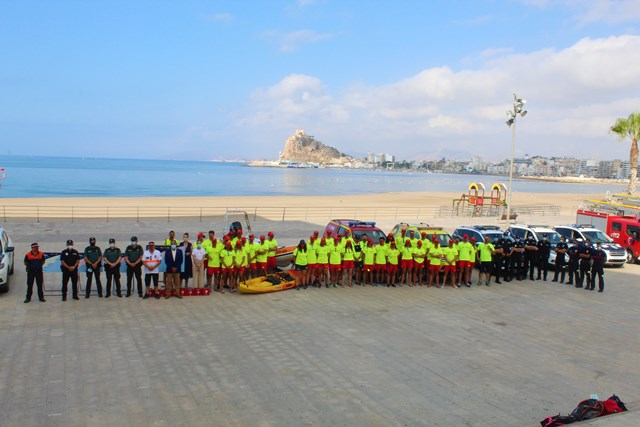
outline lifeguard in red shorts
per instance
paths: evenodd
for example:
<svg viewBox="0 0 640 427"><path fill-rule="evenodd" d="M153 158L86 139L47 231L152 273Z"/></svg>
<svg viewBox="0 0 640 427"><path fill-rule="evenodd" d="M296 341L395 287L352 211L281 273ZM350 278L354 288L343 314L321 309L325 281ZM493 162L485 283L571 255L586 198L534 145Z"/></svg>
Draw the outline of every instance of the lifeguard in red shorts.
<svg viewBox="0 0 640 427"><path fill-rule="evenodd" d="M257 267L258 273L257 271L258 276L267 276L268 249L268 245L265 239L265 235L260 235L259 242L256 247L256 261Z"/></svg>
<svg viewBox="0 0 640 427"><path fill-rule="evenodd" d="M406 238L403 247L399 249L401 253L401 275L400 284L407 284L410 286L412 286L411 272L413 267L413 249L410 238Z"/></svg>
<svg viewBox="0 0 640 427"><path fill-rule="evenodd" d="M307 283L313 286L317 279L317 253L316 251L318 244L316 240L315 231L314 234L310 236L309 240L309 244L307 246ZM318 280L318 284L320 283Z"/></svg>
<svg viewBox="0 0 640 427"><path fill-rule="evenodd" d="M376 284L384 284L387 274L387 268L386 253L387 247L384 237L379 237L379 244L375 248L375 269L374 269L376 277L375 280Z"/></svg>
<svg viewBox="0 0 640 427"><path fill-rule="evenodd" d="M444 272L443 285L446 285L448 276L452 277L451 278L451 286L456 288L460 287L455 283L456 273L456 263L458 256L458 251L454 244L454 240L449 240L449 246L443 249L444 261Z"/></svg>
<svg viewBox="0 0 640 427"><path fill-rule="evenodd" d="M433 245L428 254L428 258L430 261L429 271L430 271L429 281L427 286L430 287L435 281L435 286L442 287L439 283L440 277L440 273L442 262L443 249L440 247L439 240L434 236L432 240Z"/></svg>
<svg viewBox="0 0 640 427"><path fill-rule="evenodd" d="M423 246L423 241L419 239L416 243L416 246L413 250L413 275L412 280L414 284L422 286L424 267L426 256L427 250Z"/></svg>
<svg viewBox="0 0 640 427"><path fill-rule="evenodd" d="M323 237L320 241L320 245L316 249L316 254L317 268L319 275L320 287L324 283L327 289L329 286L330 277L328 268L329 262L329 256L331 249L326 242L326 238Z"/></svg>
<svg viewBox="0 0 640 427"><path fill-rule="evenodd" d="M387 261L387 287L396 287L395 283L397 277L400 252L397 248L394 240L391 240L388 248L386 253Z"/></svg>
<svg viewBox="0 0 640 427"><path fill-rule="evenodd" d="M275 273L277 268L276 259L276 252L278 248L278 242L275 238L274 233L270 231L267 236L269 237L266 242L268 250L267 255L267 269L268 273Z"/></svg>
<svg viewBox="0 0 640 427"><path fill-rule="evenodd" d="M474 253L474 248L472 244L468 241L468 235L464 233L462 241L458 243L458 260L457 264L458 274L458 283L465 283L469 288L472 257Z"/></svg>

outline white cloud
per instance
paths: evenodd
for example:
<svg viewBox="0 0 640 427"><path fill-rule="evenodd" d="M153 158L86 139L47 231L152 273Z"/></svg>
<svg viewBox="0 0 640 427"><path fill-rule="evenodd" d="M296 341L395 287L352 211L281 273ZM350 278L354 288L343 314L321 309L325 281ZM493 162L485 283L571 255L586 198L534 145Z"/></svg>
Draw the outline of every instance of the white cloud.
<svg viewBox="0 0 640 427"><path fill-rule="evenodd" d="M303 29L289 32L273 31L269 31L262 34L262 37L269 41L275 43L280 51L288 53L297 50L301 45L315 43L332 38L334 36L329 33L319 33L315 31L307 29Z"/></svg>
<svg viewBox="0 0 640 427"><path fill-rule="evenodd" d="M614 144L608 130L616 118L640 110L640 55L640 36L621 36L596 39L586 38L563 50L546 49L528 53L502 53L483 62L480 66L456 71L448 67L429 68L402 80L385 85L370 86L354 83L339 93L331 95L329 88L317 77L298 74L289 75L272 86L254 91L246 110L238 114L238 122L248 134L254 133L256 138L269 134L286 135L299 127L306 129L323 141L342 150L391 152L403 158L418 152L440 153L444 150L475 153L490 158L507 158L509 153L505 145L511 138L505 123L505 112L511 105L513 91L528 99L529 114L518 122L518 151L537 154L624 157L626 146ZM283 140L273 141L273 152L277 153ZM599 147L603 144L609 148L604 150Z"/></svg>
<svg viewBox="0 0 640 427"><path fill-rule="evenodd" d="M578 1L572 0L571 4L582 11L578 13L578 19L579 23L584 25L596 22L604 22L608 24L616 24L624 22L632 22L640 19L640 1L636 0L604 0L588 1L582 0Z"/></svg>
<svg viewBox="0 0 640 427"><path fill-rule="evenodd" d="M567 6L572 9L574 14L573 19L580 25L585 25L602 22L608 24L617 24L625 22L634 22L640 20L640 1L636 0L558 0L554 2L547 0L521 0L523 4L536 7L543 8L553 5Z"/></svg>

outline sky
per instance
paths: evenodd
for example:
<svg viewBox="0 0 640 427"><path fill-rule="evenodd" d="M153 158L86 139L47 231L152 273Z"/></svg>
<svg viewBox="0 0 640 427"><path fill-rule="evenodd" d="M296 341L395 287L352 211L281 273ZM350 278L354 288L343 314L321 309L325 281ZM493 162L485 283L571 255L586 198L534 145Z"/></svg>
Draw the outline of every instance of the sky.
<svg viewBox="0 0 640 427"><path fill-rule="evenodd" d="M506 111L512 107L514 93L527 100L527 116L517 120L515 154L607 159L628 158L629 142L618 142L608 129L616 119L640 111L640 1L636 0L268 0L220 1L128 0L0 0L0 155L28 155L201 160L224 159L275 159L295 130L300 128L320 141L350 155L364 156L369 152L394 154L399 160L468 159L475 155L491 161L510 158L512 131L505 125Z"/></svg>

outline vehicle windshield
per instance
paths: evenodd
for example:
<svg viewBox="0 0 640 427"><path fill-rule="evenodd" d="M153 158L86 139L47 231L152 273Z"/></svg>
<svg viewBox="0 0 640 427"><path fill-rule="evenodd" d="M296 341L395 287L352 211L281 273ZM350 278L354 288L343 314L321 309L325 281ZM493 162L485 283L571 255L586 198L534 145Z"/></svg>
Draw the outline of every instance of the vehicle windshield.
<svg viewBox="0 0 640 427"><path fill-rule="evenodd" d="M437 234L432 234L432 236L436 236L436 237L440 243L441 248L442 247L445 247L449 245L449 241L451 240L450 236L447 234L439 234L435 233Z"/></svg>
<svg viewBox="0 0 640 427"><path fill-rule="evenodd" d="M609 243L613 241L611 238L601 231L597 230L593 231L583 231L584 236L588 239L593 243Z"/></svg>
<svg viewBox="0 0 640 427"><path fill-rule="evenodd" d="M501 240L503 237L503 233L501 232L485 232L484 234L483 232L483 237L489 237L489 241L492 242L493 242L497 240Z"/></svg>
<svg viewBox="0 0 640 427"><path fill-rule="evenodd" d="M546 234L550 243L552 244L556 244L561 243L561 236L556 232L536 232L537 239L539 240L543 240L543 235Z"/></svg>
<svg viewBox="0 0 640 427"><path fill-rule="evenodd" d="M386 240L386 236L383 231L377 230L355 230L351 232L353 233L354 238L357 237L362 240L362 236L366 234L368 238L372 240L374 244L378 244L380 237L385 238Z"/></svg>

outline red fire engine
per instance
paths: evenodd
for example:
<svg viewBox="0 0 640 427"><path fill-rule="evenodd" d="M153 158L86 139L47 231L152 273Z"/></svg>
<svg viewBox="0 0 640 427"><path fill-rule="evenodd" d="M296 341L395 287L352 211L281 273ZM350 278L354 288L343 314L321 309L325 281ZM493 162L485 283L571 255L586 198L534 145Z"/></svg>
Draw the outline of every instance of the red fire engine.
<svg viewBox="0 0 640 427"><path fill-rule="evenodd" d="M635 215L617 215L605 211L587 210L579 209L577 212L577 223L582 224L590 224L603 231L626 250L627 254L627 262L636 263L640 255L640 219Z"/></svg>

